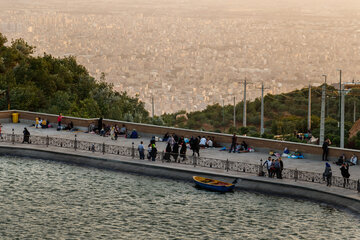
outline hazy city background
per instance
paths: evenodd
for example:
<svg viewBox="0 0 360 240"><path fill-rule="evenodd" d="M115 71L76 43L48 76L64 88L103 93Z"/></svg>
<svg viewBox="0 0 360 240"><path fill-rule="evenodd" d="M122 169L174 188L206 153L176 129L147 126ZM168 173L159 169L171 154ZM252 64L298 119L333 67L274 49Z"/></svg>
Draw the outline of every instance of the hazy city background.
<svg viewBox="0 0 360 240"><path fill-rule="evenodd" d="M337 83L339 78L336 69L342 68L344 81L358 80L360 71L360 0L280 0L276 1L266 0L124 0L0 0L0 30L8 39L23 38L32 45L36 46L36 54L49 53L55 56L63 56L74 55L80 63L87 67L91 74L98 79L103 71L106 76L106 80L114 84L116 90L126 91L131 95L137 94L146 104L147 109L151 110L151 96L154 95L156 114L178 111L184 109L188 111L199 110L215 102L229 104L234 94L240 101L243 93L242 81L246 77L249 82L247 96L252 99L260 95L259 85L264 80L268 93L285 92L323 81L322 74L327 74L329 83Z"/></svg>

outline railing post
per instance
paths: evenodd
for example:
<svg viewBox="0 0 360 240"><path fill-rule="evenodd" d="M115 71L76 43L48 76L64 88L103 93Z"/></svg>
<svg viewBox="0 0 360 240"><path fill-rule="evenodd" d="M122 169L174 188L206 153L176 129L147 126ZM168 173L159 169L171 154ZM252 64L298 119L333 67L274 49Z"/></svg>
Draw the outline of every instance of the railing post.
<svg viewBox="0 0 360 240"><path fill-rule="evenodd" d="M94 154L95 150L95 146L96 145L92 144L91 149L91 150Z"/></svg>
<svg viewBox="0 0 360 240"><path fill-rule="evenodd" d="M193 164L195 168L197 164L197 160L196 155L193 155Z"/></svg>
<svg viewBox="0 0 360 240"><path fill-rule="evenodd" d="M133 160L135 157L135 153L134 142L132 142L132 145L131 154Z"/></svg>
<svg viewBox="0 0 360 240"><path fill-rule="evenodd" d="M49 136L47 134L46 141L46 147L50 146L49 145Z"/></svg>
<svg viewBox="0 0 360 240"><path fill-rule="evenodd" d="M227 158L226 163L226 170L228 173L229 169L229 160Z"/></svg>
<svg viewBox="0 0 360 240"><path fill-rule="evenodd" d="M75 151L77 150L77 136L75 133L74 147Z"/></svg>
<svg viewBox="0 0 360 240"><path fill-rule="evenodd" d="M105 143L103 141L103 144L102 153L105 154Z"/></svg>
<svg viewBox="0 0 360 240"><path fill-rule="evenodd" d="M297 167L294 171L294 178L296 182L298 179L298 172Z"/></svg>
<svg viewBox="0 0 360 240"><path fill-rule="evenodd" d="M15 139L14 128L12 130L12 144L16 143L15 142Z"/></svg>
<svg viewBox="0 0 360 240"><path fill-rule="evenodd" d="M360 192L360 180L358 178L357 185L357 190L359 194Z"/></svg>
<svg viewBox="0 0 360 240"><path fill-rule="evenodd" d="M258 176L263 176L263 161L261 158L258 172Z"/></svg>

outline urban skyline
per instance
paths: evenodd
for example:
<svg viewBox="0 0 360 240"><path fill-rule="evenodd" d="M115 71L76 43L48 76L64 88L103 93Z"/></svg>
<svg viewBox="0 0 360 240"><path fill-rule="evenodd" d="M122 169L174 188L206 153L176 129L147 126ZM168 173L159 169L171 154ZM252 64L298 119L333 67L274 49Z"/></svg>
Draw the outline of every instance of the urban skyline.
<svg viewBox="0 0 360 240"><path fill-rule="evenodd" d="M66 1L53 0L47 1L42 0L28 1L20 0L10 1L0 0L2 7L0 11L0 31L9 39L23 38L32 45L36 46L36 54L40 55L44 52L60 57L72 55L98 80L103 71L107 81L114 84L115 90L126 91L132 96L138 95L140 99L146 103L146 108L151 112L151 100L154 95L155 115L182 110L191 111L204 109L208 104L219 103L231 104L234 95L241 102L243 95L243 80L247 78L247 99L253 99L261 95L260 86L263 81L267 88L266 93L276 94L290 91L323 82L322 74L327 74L329 84L339 81L337 69L343 69L343 82L349 82L359 76L360 48L359 44L360 34L360 3L350 0L347 5L337 0L301 1L303 2L281 0L270 3L266 1L230 1L226 4L215 0L205 0L194 2L187 0L162 1L158 0L148 2L141 0L131 2L120 0L99 2L82 0Z"/></svg>

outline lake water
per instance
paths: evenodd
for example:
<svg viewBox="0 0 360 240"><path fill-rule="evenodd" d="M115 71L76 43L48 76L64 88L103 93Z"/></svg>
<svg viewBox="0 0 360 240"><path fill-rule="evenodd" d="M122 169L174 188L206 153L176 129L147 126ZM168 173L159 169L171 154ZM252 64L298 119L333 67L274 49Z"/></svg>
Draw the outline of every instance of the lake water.
<svg viewBox="0 0 360 240"><path fill-rule="evenodd" d="M360 239L360 220L358 216L317 203L238 191L232 193L222 194L195 189L194 184L128 174L41 160L7 157L0 157L0 239L147 239Z"/></svg>

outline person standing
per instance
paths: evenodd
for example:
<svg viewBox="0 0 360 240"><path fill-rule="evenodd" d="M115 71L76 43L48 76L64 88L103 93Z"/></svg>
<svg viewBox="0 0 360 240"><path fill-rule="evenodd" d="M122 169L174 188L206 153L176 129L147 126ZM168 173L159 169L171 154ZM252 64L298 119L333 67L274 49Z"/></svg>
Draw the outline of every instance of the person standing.
<svg viewBox="0 0 360 240"><path fill-rule="evenodd" d="M144 160L145 155L144 154L144 149L143 142L142 140L138 146L139 155L141 160Z"/></svg>
<svg viewBox="0 0 360 240"><path fill-rule="evenodd" d="M236 150L237 137L235 132L232 137L232 142L229 152L230 154L233 149L234 154Z"/></svg>
<svg viewBox="0 0 360 240"><path fill-rule="evenodd" d="M349 176L350 178L349 169L349 165L347 163L343 163L340 169L341 171L341 175L343 176L344 180L343 186L345 189L345 185L346 187L349 183Z"/></svg>
<svg viewBox="0 0 360 240"><path fill-rule="evenodd" d="M277 158L279 159L280 167L279 178L282 179L282 172L284 168L284 164L281 157Z"/></svg>
<svg viewBox="0 0 360 240"><path fill-rule="evenodd" d="M22 144L23 143L25 143L26 142L30 144L30 133L27 129L26 126L23 131L23 137L24 135L23 140Z"/></svg>
<svg viewBox="0 0 360 240"><path fill-rule="evenodd" d="M266 166L268 173L268 177L271 177L271 166L272 164L271 157L267 157L269 158L264 162L263 166Z"/></svg>
<svg viewBox="0 0 360 240"><path fill-rule="evenodd" d="M174 157L175 162L177 162L177 160L179 153L179 146L177 142L175 142L173 146L172 153L173 159Z"/></svg>
<svg viewBox="0 0 360 240"><path fill-rule="evenodd" d="M57 119L58 126L57 129L59 132L61 129L61 122L63 118L62 114L60 113Z"/></svg>
<svg viewBox="0 0 360 240"><path fill-rule="evenodd" d="M329 163L326 163L325 172L324 170L323 177L325 181L325 177L326 178L327 184L327 186L331 186L332 172L331 167Z"/></svg>
<svg viewBox="0 0 360 240"><path fill-rule="evenodd" d="M323 152L322 157L322 161L328 161L328 157L329 145L331 145L331 143L330 139L326 139L323 144L322 146Z"/></svg>
<svg viewBox="0 0 360 240"><path fill-rule="evenodd" d="M152 143L151 144L151 157L152 161L155 161L156 159L157 154L157 150L155 142L154 142Z"/></svg>
<svg viewBox="0 0 360 240"><path fill-rule="evenodd" d="M187 148L186 143L183 141L181 146L180 153L180 157L184 158L183 159L184 162L186 158L186 154Z"/></svg>

